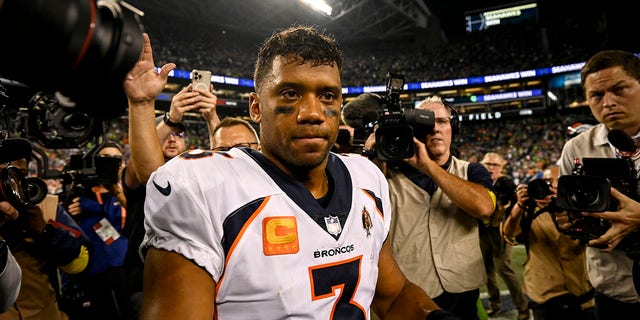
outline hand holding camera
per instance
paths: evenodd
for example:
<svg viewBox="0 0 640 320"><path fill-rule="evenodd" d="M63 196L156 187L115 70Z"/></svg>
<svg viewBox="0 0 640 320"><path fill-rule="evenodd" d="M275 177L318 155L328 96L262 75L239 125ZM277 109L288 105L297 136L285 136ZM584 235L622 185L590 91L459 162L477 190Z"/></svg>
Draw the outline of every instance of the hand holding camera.
<svg viewBox="0 0 640 320"><path fill-rule="evenodd" d="M611 252L626 236L640 228L640 202L634 200L614 188L610 189L611 194L618 204L617 210L598 212L587 212L581 213L585 216L593 218L605 219L611 223L611 227L603 234L599 237L588 242L589 246L601 248L603 252Z"/></svg>
<svg viewBox="0 0 640 320"><path fill-rule="evenodd" d="M0 226L1 228L4 223L4 222L10 220L14 220L18 218L19 214L18 210L12 206L9 202L5 201L0 201Z"/></svg>
<svg viewBox="0 0 640 320"><path fill-rule="evenodd" d="M565 175L558 178L557 190L549 180L541 179L536 179L529 182L526 187L522 185L518 187L518 204L524 203L527 210L532 215L529 219L535 219L539 214L550 213L559 232L577 239L586 244L589 240L599 237L611 226L606 220L591 218L582 215L581 212L599 210L603 203L609 204L607 195L599 192L599 185L594 185L591 176L571 175Z"/></svg>
<svg viewBox="0 0 640 320"><path fill-rule="evenodd" d="M535 179L526 184L521 184L516 187L516 205L528 212L543 211L543 209L548 207L553 200L553 198L556 194L556 190L548 180L544 179Z"/></svg>
<svg viewBox="0 0 640 320"><path fill-rule="evenodd" d="M200 92L202 98L198 101L196 110L201 113L206 120L210 120L215 112L215 109L217 101L217 97L213 93L213 86L211 82L212 73L210 71L200 70L193 70L191 74L192 77L191 88L192 91Z"/></svg>

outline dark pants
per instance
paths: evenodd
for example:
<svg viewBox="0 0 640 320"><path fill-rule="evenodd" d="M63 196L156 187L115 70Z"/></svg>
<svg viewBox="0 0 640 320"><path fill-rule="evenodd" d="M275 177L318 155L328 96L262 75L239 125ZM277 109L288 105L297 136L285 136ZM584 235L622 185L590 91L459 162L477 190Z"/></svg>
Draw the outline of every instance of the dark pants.
<svg viewBox="0 0 640 320"><path fill-rule="evenodd" d="M102 273L94 275L86 275L80 276L73 282L67 285L64 290L65 294L61 304L71 320L115 320L124 319L125 313L128 309L127 284L127 275L124 269L120 267L111 267Z"/></svg>
<svg viewBox="0 0 640 320"><path fill-rule="evenodd" d="M500 234L499 228L480 225L480 246L483 254L484 264L487 275L487 281L486 285L489 296L488 299L490 308L494 310L501 310L502 304L498 276L502 278L510 293L513 303L518 311L525 312L528 310L528 301L525 296L519 279L515 271L512 266L511 253L512 248L504 242Z"/></svg>
<svg viewBox="0 0 640 320"><path fill-rule="evenodd" d="M479 298L479 289L469 291L460 293L453 293L445 292L433 299L435 303L443 309L452 313L464 320L478 320L477 302Z"/></svg>
<svg viewBox="0 0 640 320"><path fill-rule="evenodd" d="M538 304L534 302L531 302L530 306L533 312L534 318L536 320L591 320L595 319L594 309L589 309L583 310L581 307L581 303L577 297L572 295L567 294L555 297L542 304Z"/></svg>
<svg viewBox="0 0 640 320"><path fill-rule="evenodd" d="M595 292L595 309L596 319L601 320L614 320L637 319L640 314L640 303L626 303L611 298L603 294Z"/></svg>

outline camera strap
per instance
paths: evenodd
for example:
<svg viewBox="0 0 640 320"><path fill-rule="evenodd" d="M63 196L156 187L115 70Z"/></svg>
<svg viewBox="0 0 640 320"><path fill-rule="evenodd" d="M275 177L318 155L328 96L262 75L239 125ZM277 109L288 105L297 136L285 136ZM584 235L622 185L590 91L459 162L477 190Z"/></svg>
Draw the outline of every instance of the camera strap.
<svg viewBox="0 0 640 320"><path fill-rule="evenodd" d="M535 219L542 214L546 213L550 213L549 206L541 208L542 209L535 211L535 205L526 204L526 208L525 213L520 222L521 233L517 241L525 245L525 248L528 255L529 249L529 236L532 224ZM555 225L555 219L553 219L554 223Z"/></svg>

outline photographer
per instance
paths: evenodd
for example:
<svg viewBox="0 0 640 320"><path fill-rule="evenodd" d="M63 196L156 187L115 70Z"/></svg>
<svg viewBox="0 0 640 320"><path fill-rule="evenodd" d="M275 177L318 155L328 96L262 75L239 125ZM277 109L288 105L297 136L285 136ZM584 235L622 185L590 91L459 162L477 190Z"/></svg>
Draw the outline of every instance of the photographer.
<svg viewBox="0 0 640 320"><path fill-rule="evenodd" d="M559 162L561 175L571 175L574 168L574 161L587 157L600 158L615 158L620 156L620 151L608 139L609 131L620 130L632 138L637 137L640 129L640 59L632 53L615 50L606 50L594 54L581 69L581 79L584 92L592 114L600 123L570 140L564 145ZM629 315L640 314L640 297L633 284L632 277L633 260L624 254L621 250L605 251L592 247L586 247L586 254L589 278L596 291L596 315L600 320L615 319L629 319ZM634 159L636 169L640 163Z"/></svg>
<svg viewBox="0 0 640 320"><path fill-rule="evenodd" d="M509 291L512 301L521 314L528 313L528 302L523 292L522 286L515 271L512 266L512 253L511 246L506 245L500 233L500 225L506 212L516 201L516 186L511 176L503 172L506 162L502 155L495 152L487 152L481 162L487 169L491 175L497 204L494 212L488 220L479 221L480 241L487 277L486 287L489 295L488 300L490 308L487 312L490 317L500 313L502 305L500 289L498 283L498 275L502 278Z"/></svg>
<svg viewBox="0 0 640 320"><path fill-rule="evenodd" d="M80 190L76 190L75 198L68 206L68 211L74 218L91 241L93 248L92 260L86 271L80 275L69 277L73 281L69 285L75 286L82 298L68 301L68 314L73 319L123 319L128 306L127 285L127 274L124 269L123 265L128 245L128 240L122 233L125 211L124 205L126 201L119 182L112 184L99 184L89 183ZM106 141L98 147L94 160L98 157L107 160L113 160L108 163L119 162L122 169L122 149L116 142ZM118 181L119 171L102 169L113 173L113 181Z"/></svg>
<svg viewBox="0 0 640 320"><path fill-rule="evenodd" d="M526 184L521 184L516 188L517 202L508 209L501 229L505 241L510 245L525 244L527 255L524 271L524 291L531 301L534 319L539 320L594 319L593 310L593 289L589 283L586 270L584 246L579 241L561 233L557 230L552 217L549 213L548 206L556 195L559 172L559 167L555 165L545 169L541 179L535 179Z"/></svg>
<svg viewBox="0 0 640 320"><path fill-rule="evenodd" d="M82 272L88 266L91 246L79 227L62 207L58 204L57 197L49 194L44 200L36 205L31 204L17 209L20 213L17 219L10 221L6 221L0 229L0 234L7 242L22 270L22 283L17 301L7 312L0 314L0 319L4 320L15 319L50 319L55 320L68 318L59 305L55 289L52 285L58 285L57 273L58 268L68 274L76 274ZM27 174L28 162L26 158L0 165L4 171L10 165L20 170L25 177ZM46 183L42 187L46 193Z"/></svg>
<svg viewBox="0 0 640 320"><path fill-rule="evenodd" d="M486 274L483 266L483 259L479 243L477 219L488 219L495 209L495 196L492 191L492 179L486 168L479 163L472 163L458 159L451 154L451 144L454 132L458 130L454 116L455 110L439 97L435 96L424 100L415 108L434 112L434 125L432 129L413 139L415 150L414 156L402 161L382 163L381 167L386 174L390 189L392 214L392 224L389 239L398 264L409 280L423 288L438 305L464 319L476 319L479 288L486 283ZM365 150L372 150L377 140L372 134L365 144ZM528 313L519 318L528 319Z"/></svg>

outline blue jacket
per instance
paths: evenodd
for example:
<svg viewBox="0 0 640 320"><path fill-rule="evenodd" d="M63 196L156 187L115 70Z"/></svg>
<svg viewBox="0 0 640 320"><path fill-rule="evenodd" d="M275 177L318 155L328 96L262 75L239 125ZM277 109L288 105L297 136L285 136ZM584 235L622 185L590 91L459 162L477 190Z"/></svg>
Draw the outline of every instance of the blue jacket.
<svg viewBox="0 0 640 320"><path fill-rule="evenodd" d="M118 267L123 265L128 245L128 239L122 234L122 225L123 209L116 197L108 193L101 193L102 203L94 199L84 196L80 196L80 204L82 213L75 217L76 220L93 245L93 249L88 274L95 274L103 272L111 267ZM104 240L98 235L101 220L105 218L120 235L115 240L110 239Z"/></svg>

